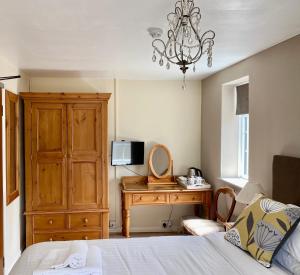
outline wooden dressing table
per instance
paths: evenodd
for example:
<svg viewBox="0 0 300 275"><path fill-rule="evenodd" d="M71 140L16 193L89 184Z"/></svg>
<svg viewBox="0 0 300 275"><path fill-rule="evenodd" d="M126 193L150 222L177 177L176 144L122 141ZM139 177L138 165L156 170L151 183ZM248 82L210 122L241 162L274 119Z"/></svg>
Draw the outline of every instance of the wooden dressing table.
<svg viewBox="0 0 300 275"><path fill-rule="evenodd" d="M210 212L212 196L213 192L212 189L188 190L177 184L172 184L152 185L154 186L148 185L148 177L138 176L122 177L121 182L122 204L122 233L126 238L130 237L130 207L142 205L168 205L172 204L176 205L183 204L192 204L197 205L202 204L205 212L205 218L210 218Z"/></svg>

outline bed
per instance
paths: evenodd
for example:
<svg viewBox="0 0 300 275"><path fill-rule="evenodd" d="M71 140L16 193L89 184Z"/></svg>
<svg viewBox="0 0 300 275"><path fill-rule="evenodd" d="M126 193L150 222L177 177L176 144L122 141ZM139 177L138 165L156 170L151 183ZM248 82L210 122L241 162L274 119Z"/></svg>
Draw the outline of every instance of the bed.
<svg viewBox="0 0 300 275"><path fill-rule="evenodd" d="M290 273L282 267L274 262L271 268L266 268L257 262L246 253L224 240L224 233L215 233L203 237L195 236L183 236L161 237L122 239L98 240L87 241L88 245L94 245L100 248L102 252L102 267L103 275L166 275L170 274L175 275L182 275L186 274L190 275L211 274L233 275L238 274L248 275L259 274L281 275ZM62 248L70 245L70 242L46 242L33 245L27 248L12 270L10 275L32 275L33 271L37 268L41 260L54 248ZM294 178L294 185L300 186L299 182L300 176L300 168L296 165L290 165L296 161L298 164L299 159L293 158L293 159L275 155L273 165L273 172L274 180L273 192L276 196L277 201L281 199L280 195L287 175L284 173L295 173L299 176ZM284 197L284 200L289 200L292 202L298 202L298 195L294 192L290 192L290 198ZM295 172L291 167L295 168ZM281 192L277 192L279 188Z"/></svg>
<svg viewBox="0 0 300 275"><path fill-rule="evenodd" d="M253 259L238 248L225 241L222 233L216 233L205 237L189 236L156 237L146 238L122 239L98 240L88 241L88 245L96 245L102 250L103 275L165 275L169 274L176 275L197 275L201 274L244 275L262 274L271 275L282 275L287 273L284 269L275 264L272 268L268 269L259 264ZM69 244L65 242L52 242L50 243L41 243L33 245L26 250L10 274L13 275L31 275L38 265L41 259L46 256L49 251L54 248L62 248Z"/></svg>

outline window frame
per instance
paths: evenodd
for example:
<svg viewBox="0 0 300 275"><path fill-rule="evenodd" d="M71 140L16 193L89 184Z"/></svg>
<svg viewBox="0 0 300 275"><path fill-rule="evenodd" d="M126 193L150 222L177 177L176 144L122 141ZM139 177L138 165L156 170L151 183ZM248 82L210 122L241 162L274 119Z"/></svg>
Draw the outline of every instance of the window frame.
<svg viewBox="0 0 300 275"><path fill-rule="evenodd" d="M239 136L238 141L239 139L238 146L238 155L239 153L238 160L238 175L240 178L247 179L249 178L249 114L238 115L239 124L238 127L238 132ZM245 138L246 135L246 140Z"/></svg>

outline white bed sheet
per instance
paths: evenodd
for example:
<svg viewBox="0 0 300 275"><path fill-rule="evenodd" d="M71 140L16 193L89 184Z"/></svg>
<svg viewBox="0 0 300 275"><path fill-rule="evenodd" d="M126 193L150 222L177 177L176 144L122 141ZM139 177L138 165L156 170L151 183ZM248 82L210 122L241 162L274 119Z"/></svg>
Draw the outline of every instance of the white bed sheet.
<svg viewBox="0 0 300 275"><path fill-rule="evenodd" d="M187 236L158 237L123 239L97 240L88 241L88 245L96 245L102 250L103 264L103 275L198 275L202 274L209 275L257 275L255 274L278 275L289 274L284 268L279 266L274 263L270 270L264 267L238 248L224 240L224 233L216 233L203 237ZM9 275L31 275L36 268L43 257L47 254L50 249L69 246L69 242L49 242L36 244L26 249Z"/></svg>

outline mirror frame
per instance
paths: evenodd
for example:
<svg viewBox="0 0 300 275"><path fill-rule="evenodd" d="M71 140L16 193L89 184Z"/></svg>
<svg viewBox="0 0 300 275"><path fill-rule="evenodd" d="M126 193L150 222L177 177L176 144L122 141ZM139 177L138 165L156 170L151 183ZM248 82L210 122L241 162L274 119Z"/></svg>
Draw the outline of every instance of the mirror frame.
<svg viewBox="0 0 300 275"><path fill-rule="evenodd" d="M173 162L171 154L169 150L165 145L161 144L157 144L153 146L149 154L149 161L148 159L149 168L151 172L156 178L161 179L167 178L167 177L171 175L172 171L172 162ZM160 149L158 148L161 148L167 153L169 160L168 168L166 172L162 175L157 174L154 168L153 163L153 156L156 150Z"/></svg>

